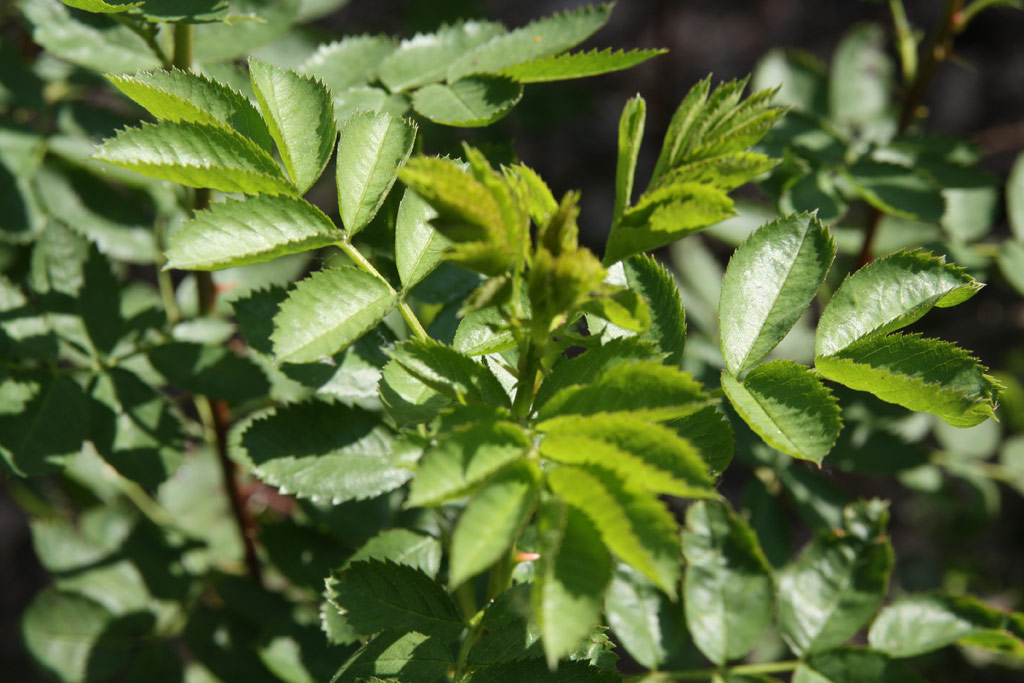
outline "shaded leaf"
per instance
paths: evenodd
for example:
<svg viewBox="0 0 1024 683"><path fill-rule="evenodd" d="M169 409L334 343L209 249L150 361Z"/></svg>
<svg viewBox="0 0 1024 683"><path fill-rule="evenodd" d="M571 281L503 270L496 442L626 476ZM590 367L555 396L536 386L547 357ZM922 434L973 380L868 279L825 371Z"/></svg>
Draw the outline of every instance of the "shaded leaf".
<svg viewBox="0 0 1024 683"><path fill-rule="evenodd" d="M446 643L416 632L385 631L377 636L348 659L331 679L331 683L356 683L377 677L383 680L405 683L420 683L439 680L452 664L450 651Z"/></svg>
<svg viewBox="0 0 1024 683"><path fill-rule="evenodd" d="M872 625L868 635L871 647L896 658L912 657L960 642L968 643L973 639L991 631L1006 630L1007 615L992 608L971 597L939 594L920 594L904 596L882 610Z"/></svg>
<svg viewBox="0 0 1024 683"><path fill-rule="evenodd" d="M322 44L297 70L301 73L309 74L324 82L337 96L345 89L373 82L377 76L377 71L383 60L395 50L394 40L386 36L359 35L346 37L338 41Z"/></svg>
<svg viewBox="0 0 1024 683"><path fill-rule="evenodd" d="M392 92L402 91L444 80L449 65L466 52L505 32L505 28L496 22L476 21L463 21L428 34L418 34L411 39L403 40L398 47L381 62L379 68L379 79Z"/></svg>
<svg viewBox="0 0 1024 683"><path fill-rule="evenodd" d="M793 683L923 683L923 679L901 662L893 660L883 654L869 650L844 647L811 656L797 668L793 678Z"/></svg>
<svg viewBox="0 0 1024 683"><path fill-rule="evenodd" d="M682 663L689 646L689 639L678 603L670 602L658 588L641 574L626 566L620 564L616 569L605 596L605 607L609 624L617 639L635 660L647 668L654 669Z"/></svg>
<svg viewBox="0 0 1024 683"><path fill-rule="evenodd" d="M667 53L668 49L632 50L626 51L606 49L599 51L595 49L585 52L568 53L545 57L517 64L503 69L500 74L524 83L557 81L593 76L627 69L644 62L656 56Z"/></svg>
<svg viewBox="0 0 1024 683"><path fill-rule="evenodd" d="M449 84L431 84L417 90L412 99L412 105L416 112L436 123L460 127L476 127L489 125L505 116L522 96L523 86L508 77L489 75L466 76Z"/></svg>
<svg viewBox="0 0 1024 683"><path fill-rule="evenodd" d="M397 346L389 353L393 359L433 389L451 396L489 405L510 406L509 397L495 376L483 365L449 347L434 341L411 340Z"/></svg>

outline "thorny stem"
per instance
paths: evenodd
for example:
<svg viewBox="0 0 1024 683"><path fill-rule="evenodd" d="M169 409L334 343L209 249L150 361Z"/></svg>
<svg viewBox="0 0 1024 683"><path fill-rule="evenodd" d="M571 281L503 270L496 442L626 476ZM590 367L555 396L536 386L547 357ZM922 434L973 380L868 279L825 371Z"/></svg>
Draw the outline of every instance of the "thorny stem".
<svg viewBox="0 0 1024 683"><path fill-rule="evenodd" d="M923 51L922 60L909 87L903 95L897 130L898 135L904 133L917 116L922 101L938 65L950 56L952 45L952 39L963 4L963 0L945 0L940 17ZM872 250L881 220L882 212L876 208L872 212L866 226L866 234L856 267L862 267L871 261Z"/></svg>
<svg viewBox="0 0 1024 683"><path fill-rule="evenodd" d="M392 294L397 294L396 290L392 287L389 281L348 241L344 240L335 244L363 271L375 277L385 284ZM403 300L399 305L399 311L414 335L421 340L429 340L430 338L428 334L410 306Z"/></svg>
<svg viewBox="0 0 1024 683"><path fill-rule="evenodd" d="M229 409L226 401L212 400L205 396L195 396L195 404L206 429L208 442L215 449L222 474L223 485L237 529L243 543L246 566L251 579L262 586L262 572L252 532L254 526L245 511L236 478L235 467L228 454L228 439ZM191 24L180 23L174 26L174 42L173 65L184 71L192 70L193 54L193 28ZM196 279L199 316L213 315L216 301L216 290L210 272L203 271L193 273ZM208 208L210 200L210 189L200 188L195 190L192 209L193 213Z"/></svg>

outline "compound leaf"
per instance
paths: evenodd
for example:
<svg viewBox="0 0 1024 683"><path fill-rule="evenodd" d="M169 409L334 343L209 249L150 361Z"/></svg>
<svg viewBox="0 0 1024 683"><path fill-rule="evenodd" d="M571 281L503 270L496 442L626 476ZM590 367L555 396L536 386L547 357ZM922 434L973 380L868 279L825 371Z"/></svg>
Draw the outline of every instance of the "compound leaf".
<svg viewBox="0 0 1024 683"><path fill-rule="evenodd" d="M511 552L511 547L532 509L540 474L537 464L523 460L505 466L480 488L463 511L452 535L449 581L454 588L488 568L506 554Z"/></svg>
<svg viewBox="0 0 1024 683"><path fill-rule="evenodd" d="M193 218L172 234L169 240L166 269L215 270L269 261L284 255L299 253L327 246L341 240L344 236L324 213L301 198L265 195L241 200L233 199L211 205L208 210L197 212Z"/></svg>
<svg viewBox="0 0 1024 683"><path fill-rule="evenodd" d="M842 426L838 404L832 394L811 369L791 361L779 360L769 362L756 367L741 381L726 372L722 372L722 386L730 402L745 422L769 445L792 456L819 464L835 444Z"/></svg>
<svg viewBox="0 0 1024 683"><path fill-rule="evenodd" d="M835 255L835 245L828 230L811 214L785 216L756 230L734 253L726 270L722 286L719 315L723 356L730 371L737 375L753 366L780 342L807 308L825 277Z"/></svg>
<svg viewBox="0 0 1024 683"><path fill-rule="evenodd" d="M93 158L150 177L196 187L246 194L296 194L296 187L284 177L279 166L264 149L248 138L231 129L205 124L167 121L156 125L145 123L140 127L123 130L115 137L105 141L94 151Z"/></svg>
<svg viewBox="0 0 1024 683"><path fill-rule="evenodd" d="M918 250L897 252L870 263L846 279L824 310L817 328L815 343L815 356L827 356L835 354L854 342L870 335L883 335L906 326L919 319L933 307L951 307L972 297L982 286L962 269L946 262L943 258Z"/></svg>
<svg viewBox="0 0 1024 683"><path fill-rule="evenodd" d="M251 80L257 99L286 170L301 194L305 193L321 175L333 151L337 132L331 95L326 86L316 80L257 61L249 61Z"/></svg>
<svg viewBox="0 0 1024 683"><path fill-rule="evenodd" d="M629 413L619 413L610 415L574 416L554 421L539 446L541 455L565 464L600 466L614 471L620 476L651 492L686 497L703 497L715 495L707 467L691 443L668 428L652 423Z"/></svg>
<svg viewBox="0 0 1024 683"><path fill-rule="evenodd" d="M296 70L301 73L311 75L324 82L337 98L344 90L357 86L363 86L376 80L378 68L384 59L395 50L394 40L386 36L361 35L347 37L341 40L323 44Z"/></svg>
<svg viewBox="0 0 1024 683"><path fill-rule="evenodd" d="M911 410L934 414L955 427L971 427L993 417L1000 384L984 372L986 368L966 351L948 342L924 338L918 335L897 333L883 337L871 336L847 346L834 355L816 358L815 365L822 376L858 390L871 392L884 401L903 406Z"/></svg>
<svg viewBox="0 0 1024 683"><path fill-rule="evenodd" d="M174 122L182 121L203 124L228 126L255 142L268 152L272 151L273 143L267 126L260 114L246 97L237 91L204 75L175 69L141 72L132 75L106 75L112 84L158 119Z"/></svg>
<svg viewBox="0 0 1024 683"><path fill-rule="evenodd" d="M486 74L499 73L506 68L543 57L560 53L584 41L607 22L612 9L610 3L594 7L585 7L536 20L518 29L497 36L463 54L448 65L446 75L449 82L455 81L472 74Z"/></svg>
<svg viewBox="0 0 1024 683"><path fill-rule="evenodd" d="M408 442L397 441L393 432L381 423L379 417L359 409L319 402L309 402L275 409L249 422L235 433L233 452L261 481L303 498L334 503L369 498L399 487L411 478L413 465L420 454L420 448Z"/></svg>
<svg viewBox="0 0 1024 683"><path fill-rule="evenodd" d="M502 118L512 109L522 96L523 86L510 78L492 75L474 75L457 80L449 84L431 84L417 90L412 97L412 105L416 112L436 123L459 127L478 127L488 125Z"/></svg>
<svg viewBox="0 0 1024 683"><path fill-rule="evenodd" d="M611 575L611 559L596 528L581 511L558 501L548 501L538 515L538 525L541 560L532 587L531 599L534 617L540 629L542 642L549 664L553 666L562 657L573 650L590 634L600 618L603 595Z"/></svg>
<svg viewBox="0 0 1024 683"><path fill-rule="evenodd" d="M700 501L687 508L687 525L682 535L683 549L687 564L684 580L684 604L687 623L695 644L711 661L720 666L731 660L745 656L758 642L771 620L774 604L771 568L760 547L753 531L724 504Z"/></svg>
<svg viewBox="0 0 1024 683"><path fill-rule="evenodd" d="M323 270L298 283L287 299L282 303L274 321L275 328L272 337L274 354L280 362L302 363L315 361L322 357L332 355L355 341L376 324L397 305L398 296L385 281L348 266Z"/></svg>
<svg viewBox="0 0 1024 683"><path fill-rule="evenodd" d="M350 235L354 235L371 221L386 199L396 179L396 173L411 153L417 130L414 122L385 113L371 112L358 112L348 118L340 134L337 161L337 183L339 206L343 225Z"/></svg>
<svg viewBox="0 0 1024 683"><path fill-rule="evenodd" d="M346 618L358 633L371 635L385 630L416 631L450 643L465 629L457 608L443 587L418 568L389 561L370 559L351 563L328 581L333 603L346 611Z"/></svg>
<svg viewBox="0 0 1024 683"><path fill-rule="evenodd" d="M568 504L580 510L592 523L611 552L652 580L663 591L671 597L676 595L676 586L679 570L679 543L676 524L664 504L654 496L640 490L630 483L624 482L613 472L595 467L562 466L548 473L548 482L553 492Z"/></svg>
<svg viewBox="0 0 1024 683"><path fill-rule="evenodd" d="M464 495L469 489L512 461L524 456L531 445L529 439L520 427L510 423L499 422L491 424L475 424L466 429L454 432L441 440L423 456L410 490L407 506L437 505L453 497Z"/></svg>
<svg viewBox="0 0 1024 683"><path fill-rule="evenodd" d="M536 59L505 68L500 73L522 83L546 82L587 77L628 69L659 55L667 53L668 49L636 49L627 51L606 49L600 51L596 49L586 52L567 53Z"/></svg>
<svg viewBox="0 0 1024 683"><path fill-rule="evenodd" d="M871 618L885 594L892 565L892 549L883 532L889 515L880 501L858 503L847 507L844 512L845 531L840 534L829 532L813 541L794 562L781 571L778 577L778 619L783 635L796 653L805 654L825 651L840 644L853 635Z"/></svg>

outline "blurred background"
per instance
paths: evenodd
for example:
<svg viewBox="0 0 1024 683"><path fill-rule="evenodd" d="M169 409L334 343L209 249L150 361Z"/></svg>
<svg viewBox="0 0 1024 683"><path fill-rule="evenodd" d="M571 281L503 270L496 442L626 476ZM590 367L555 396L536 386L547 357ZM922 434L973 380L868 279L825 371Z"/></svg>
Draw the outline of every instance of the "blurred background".
<svg viewBox="0 0 1024 683"><path fill-rule="evenodd" d="M669 119L680 99L695 82L711 72L717 82L750 74L766 51L779 47L801 48L828 62L843 33L859 22L878 22L891 33L887 3L845 0L620 0L609 25L590 41L594 46L668 48L669 53L622 73L564 83L529 86L522 102L506 119L487 131L466 133L475 143L501 145L515 138L514 153L546 179L557 196L570 189L581 189L583 240L597 249L606 235L612 206L617 122L625 100L639 91L648 101L647 134L639 165L638 186L645 184ZM904 502L911 494L891 478L867 478L826 468L826 475L837 479L848 492L893 498L893 535L901 576L923 589L957 582L989 599L1010 588L1024 586L1024 500L1020 493L1003 496L997 514L965 515L957 502L945 516L941 499L925 507ZM925 99L930 114L923 126L930 132L966 137L980 146L981 165L1004 180L1024 141L1024 13L1007 8L983 13L956 42L957 60L942 64ZM353 0L346 6L310 25L308 39L313 44L359 33L386 33L403 37L437 28L438 22L465 17L495 19L513 28L540 16L579 5L575 0ZM21 611L48 579L34 556L24 514L0 486L0 680L15 683L39 680L21 646L18 622ZM920 331L959 342L992 367L1007 368L1024 381L1020 344L1024 336L1024 304L1006 285L989 287L960 312L935 310ZM906 11L915 27L931 27L943 4L934 0L905 0ZM31 31L13 14L6 15L0 37L6 44L23 45ZM971 674L973 681L1010 681L1022 679L997 669ZM707 248L723 261L732 248L710 241ZM281 45L274 48L283 61L299 46ZM1000 214L993 235L1008 234L1005 217ZM726 482L726 494L733 498L744 482ZM964 491L963 496L974 505L983 493ZM948 527L955 506L957 525ZM959 680L954 666L947 681ZM0 0L0 19L4 6L13 0ZM929 575L941 567L944 576Z"/></svg>

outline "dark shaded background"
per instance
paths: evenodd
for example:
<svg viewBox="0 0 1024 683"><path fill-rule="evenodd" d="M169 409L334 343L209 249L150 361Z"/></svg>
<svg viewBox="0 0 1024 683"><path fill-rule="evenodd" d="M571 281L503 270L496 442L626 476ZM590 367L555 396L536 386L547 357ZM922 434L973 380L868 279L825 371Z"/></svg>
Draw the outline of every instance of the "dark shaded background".
<svg viewBox="0 0 1024 683"><path fill-rule="evenodd" d="M639 91L648 101L647 133L638 171L638 186L644 186L673 107L696 81L711 72L720 81L749 74L761 56L773 47L800 47L827 61L843 33L857 22L874 21L889 25L886 4L847 0L620 0L609 25L590 42L597 47L669 47L670 53L626 72L566 83L528 86L522 104L493 130L470 135L515 137L515 152L547 180L557 195L574 188L583 191L581 223L586 241L598 248L607 231L612 202L617 124L625 99ZM932 114L925 125L928 130L972 138L987 152L982 164L1004 178L1024 142L1024 12L998 8L981 16L955 43L964 64L946 63L939 70L926 100ZM352 0L351 5L317 23L326 40L361 32L407 35L435 28L440 21L469 17L497 19L510 26L580 4L577 0ZM901 520L895 505L893 533L898 559L910 551L939 563L958 562L986 567L989 585L1012 589L1024 585L1024 510L1021 497L1005 490L1002 521L973 534L958 547L930 548L921 527L942 524L942 520ZM15 683L39 681L21 645L18 621L21 611L47 580L34 557L24 514L0 487L0 681ZM971 301L971 311L933 313L938 335L961 342L995 368L1005 367L1010 343L1024 339L1024 312L1019 297L991 287ZM904 0L912 24L929 27L943 4L937 0ZM1021 681L1018 674L993 670L971 676L970 681ZM880 489L875 479L872 494L899 498L907 493L894 482ZM1005 219L1001 219L996 232L1006 233ZM854 490L862 489L863 482L850 481Z"/></svg>

